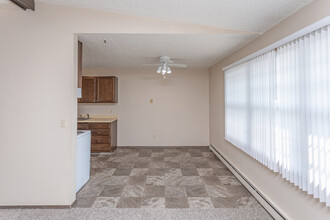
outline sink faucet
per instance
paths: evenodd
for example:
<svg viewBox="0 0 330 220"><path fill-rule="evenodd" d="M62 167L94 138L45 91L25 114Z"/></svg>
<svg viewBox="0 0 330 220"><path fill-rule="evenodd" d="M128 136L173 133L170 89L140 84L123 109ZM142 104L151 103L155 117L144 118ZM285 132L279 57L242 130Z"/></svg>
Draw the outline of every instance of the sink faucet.
<svg viewBox="0 0 330 220"><path fill-rule="evenodd" d="M88 113L87 116L88 120L90 117Z"/></svg>

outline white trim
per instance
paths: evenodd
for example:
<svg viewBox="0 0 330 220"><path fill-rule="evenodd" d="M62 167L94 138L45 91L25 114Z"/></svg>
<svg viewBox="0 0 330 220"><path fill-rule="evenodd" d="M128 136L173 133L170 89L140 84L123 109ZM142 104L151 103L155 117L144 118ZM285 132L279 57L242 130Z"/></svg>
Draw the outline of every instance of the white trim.
<svg viewBox="0 0 330 220"><path fill-rule="evenodd" d="M325 26L330 24L330 16L328 16L294 33L270 45L260 50L245 57L240 60L229 65L224 67L223 70L224 71L228 69L250 60L255 57L265 53L285 44L289 42L299 38L305 35L321 28Z"/></svg>
<svg viewBox="0 0 330 220"><path fill-rule="evenodd" d="M258 201L267 211L274 219L280 220L286 219L290 219L284 211L282 210L273 202L267 197L258 189L257 189L253 183L244 176L243 175L232 163L231 165L229 160L227 163L227 159L226 159L211 145L210 144L209 148L225 165L235 176L244 186Z"/></svg>

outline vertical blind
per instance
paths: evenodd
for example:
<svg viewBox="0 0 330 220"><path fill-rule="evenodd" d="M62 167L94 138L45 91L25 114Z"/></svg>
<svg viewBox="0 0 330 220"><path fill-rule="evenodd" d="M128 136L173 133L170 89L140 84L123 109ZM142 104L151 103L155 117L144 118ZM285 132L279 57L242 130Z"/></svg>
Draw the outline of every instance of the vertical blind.
<svg viewBox="0 0 330 220"><path fill-rule="evenodd" d="M225 139L230 142L275 172L281 173L282 177L317 198L322 202L326 202L326 206L330 206L330 64L330 25L322 28L279 47L275 50L266 53L225 71Z"/></svg>

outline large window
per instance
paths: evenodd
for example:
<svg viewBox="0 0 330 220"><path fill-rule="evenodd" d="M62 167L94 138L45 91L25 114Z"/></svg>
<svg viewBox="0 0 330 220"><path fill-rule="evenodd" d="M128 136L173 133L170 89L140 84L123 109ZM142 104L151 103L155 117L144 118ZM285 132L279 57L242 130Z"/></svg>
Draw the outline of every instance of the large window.
<svg viewBox="0 0 330 220"><path fill-rule="evenodd" d="M330 26L327 26L306 35L225 71L225 136L227 140L276 172L280 172L284 178L315 197L330 207Z"/></svg>

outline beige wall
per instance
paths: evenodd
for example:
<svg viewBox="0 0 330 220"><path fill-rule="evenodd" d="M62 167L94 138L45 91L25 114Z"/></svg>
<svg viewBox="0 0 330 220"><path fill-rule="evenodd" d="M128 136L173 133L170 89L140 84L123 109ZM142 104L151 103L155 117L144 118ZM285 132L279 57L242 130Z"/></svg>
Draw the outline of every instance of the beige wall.
<svg viewBox="0 0 330 220"><path fill-rule="evenodd" d="M29 11L25 12L11 3L0 4L0 72L1 76L0 85L0 98L1 102L0 115L1 132L0 153L0 205L70 205L75 199L75 162L76 120L77 115L76 92L77 77L76 68L76 42L75 33L210 33L219 32L219 29L206 28L194 25L175 23L130 16L126 16L90 10L44 4L37 2L35 12ZM61 119L67 120L67 128L61 128Z"/></svg>
<svg viewBox="0 0 330 220"><path fill-rule="evenodd" d="M119 79L119 103L113 104L79 104L78 113L94 115L117 115L119 119L118 122L118 146L207 146L209 143L209 97L208 99L209 88L208 69L173 69L173 73L165 79L158 75L155 68L136 68L134 69L83 69L83 75L111 76L117 76ZM150 99L153 99L153 104L150 103Z"/></svg>
<svg viewBox="0 0 330 220"><path fill-rule="evenodd" d="M330 15L330 0L317 0L291 16L273 28L257 39L238 51L220 62L210 69L210 143L226 156L228 160L232 163L258 188L285 213L292 219L330 219L330 208L326 208L325 206L292 185L285 181L278 175L270 171L265 167L231 144L225 141L224 134L225 125L224 120L224 76L222 68L242 58L267 46L296 31L325 17Z"/></svg>

